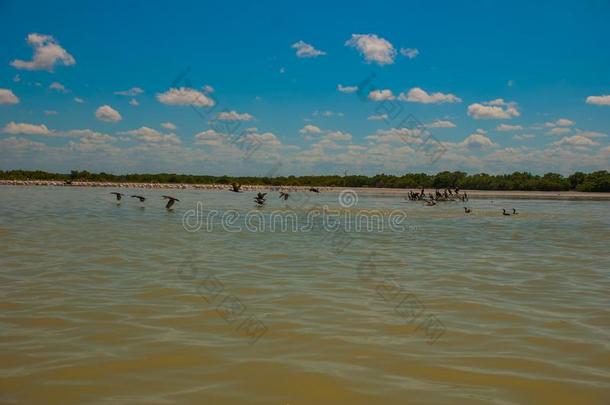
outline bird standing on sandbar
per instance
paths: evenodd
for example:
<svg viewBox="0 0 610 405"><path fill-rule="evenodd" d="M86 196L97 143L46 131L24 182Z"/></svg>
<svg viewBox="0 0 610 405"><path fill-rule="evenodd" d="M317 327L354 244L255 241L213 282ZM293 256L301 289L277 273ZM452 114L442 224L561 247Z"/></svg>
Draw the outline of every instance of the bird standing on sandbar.
<svg viewBox="0 0 610 405"><path fill-rule="evenodd" d="M513 214L512 212L513 215L518 215L518 213L515 208L511 209L513 210Z"/></svg>
<svg viewBox="0 0 610 405"><path fill-rule="evenodd" d="M168 201L165 207L167 211L168 210L171 210L171 208L174 204L177 201L181 201L178 199L170 196L164 195L161 197L168 200Z"/></svg>

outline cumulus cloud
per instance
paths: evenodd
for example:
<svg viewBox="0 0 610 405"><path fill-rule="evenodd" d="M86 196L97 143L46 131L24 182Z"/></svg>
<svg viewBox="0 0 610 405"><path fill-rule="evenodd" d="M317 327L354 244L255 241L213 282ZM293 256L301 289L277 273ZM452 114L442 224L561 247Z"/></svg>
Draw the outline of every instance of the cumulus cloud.
<svg viewBox="0 0 610 405"><path fill-rule="evenodd" d="M346 132L338 131L334 131L328 133L324 135L323 139L325 139L329 141L349 141L352 139L352 135Z"/></svg>
<svg viewBox="0 0 610 405"><path fill-rule="evenodd" d="M133 87L128 90L122 91L115 91L114 93L115 95L128 96L136 96L143 93L144 92L143 89L142 89L138 87Z"/></svg>
<svg viewBox="0 0 610 405"><path fill-rule="evenodd" d="M371 120L375 121L386 120L388 119L388 115L386 114L380 114L378 115L372 115L368 117L367 116L367 120Z"/></svg>
<svg viewBox="0 0 610 405"><path fill-rule="evenodd" d="M480 103L475 103L468 106L468 115L476 119L509 119L520 116L520 112L518 111L516 103L510 102L506 102L502 99L498 99Z"/></svg>
<svg viewBox="0 0 610 405"><path fill-rule="evenodd" d="M552 145L557 146L563 146L582 147L586 147L599 145L599 143L594 141L587 137L580 135L576 135L568 137L564 137L560 140L552 143Z"/></svg>
<svg viewBox="0 0 610 405"><path fill-rule="evenodd" d="M461 144L469 149L482 149L496 146L498 145L491 141L492 140L482 133L473 133L464 139Z"/></svg>
<svg viewBox="0 0 610 405"><path fill-rule="evenodd" d="M399 99L405 101L421 103L427 104L450 103L457 103L462 101L460 98L451 93L445 94L438 92L433 93L429 94L424 90L418 87L410 89L408 93L402 93L399 95Z"/></svg>
<svg viewBox="0 0 610 405"><path fill-rule="evenodd" d="M214 146L219 146L224 143L224 142L227 137L223 134L216 131L212 129L208 129L195 135L196 143L201 145Z"/></svg>
<svg viewBox="0 0 610 405"><path fill-rule="evenodd" d="M393 94L391 90L387 89L382 89L384 90L372 90L369 94L368 96L369 100L376 101L393 100L396 98Z"/></svg>
<svg viewBox="0 0 610 405"><path fill-rule="evenodd" d="M163 104L184 106L188 105L200 107L206 107L215 106L215 101L203 93L194 89L183 87L179 88L171 88L167 91L163 93L157 93L156 98Z"/></svg>
<svg viewBox="0 0 610 405"><path fill-rule="evenodd" d="M4 105L17 104L21 101L20 100L10 89L6 89L0 88L0 105Z"/></svg>
<svg viewBox="0 0 610 405"><path fill-rule="evenodd" d="M57 91L63 93L67 93L70 91L66 89L65 86L58 82L54 82L49 85L49 89Z"/></svg>
<svg viewBox="0 0 610 405"><path fill-rule="evenodd" d="M366 139L373 142L380 143L397 143L418 144L422 144L424 140L423 137L424 133L421 129L415 128L414 129L408 128L392 128L388 129L381 129L376 131L375 134L367 136Z"/></svg>
<svg viewBox="0 0 610 405"><path fill-rule="evenodd" d="M82 98L76 97L75 96L74 101L77 103L81 104L85 102Z"/></svg>
<svg viewBox="0 0 610 405"><path fill-rule="evenodd" d="M340 84L338 84L337 87L338 91L345 93L353 93L357 91L359 87L355 86L344 86Z"/></svg>
<svg viewBox="0 0 610 405"><path fill-rule="evenodd" d="M139 102L136 100L138 99L132 98L129 102L130 105L135 106L139 106Z"/></svg>
<svg viewBox="0 0 610 405"><path fill-rule="evenodd" d="M108 105L103 105L98 108L95 113L96 118L102 121L109 122L119 122L122 118L119 112Z"/></svg>
<svg viewBox="0 0 610 405"><path fill-rule="evenodd" d="M437 120L427 125L428 128L453 128L457 126L452 122L447 120L446 120Z"/></svg>
<svg viewBox="0 0 610 405"><path fill-rule="evenodd" d="M162 127L169 130L174 131L177 129L177 126L171 122L165 122L161 124Z"/></svg>
<svg viewBox="0 0 610 405"><path fill-rule="evenodd" d="M600 105L610 105L610 95L602 95L598 96L589 96L585 99L587 104Z"/></svg>
<svg viewBox="0 0 610 405"><path fill-rule="evenodd" d="M117 133L120 135L124 135L135 139L140 141L152 143L162 143L181 144L180 140L174 133L168 134L163 134L158 131L148 127L143 126L139 128L134 130L121 132Z"/></svg>
<svg viewBox="0 0 610 405"><path fill-rule="evenodd" d="M519 125L511 125L505 124L501 124L496 127L496 129L497 131L506 132L523 130L523 127Z"/></svg>
<svg viewBox="0 0 610 405"><path fill-rule="evenodd" d="M411 59L412 59L418 56L419 54L420 53L418 49L414 48L401 48L400 50L400 54Z"/></svg>
<svg viewBox="0 0 610 405"><path fill-rule="evenodd" d="M9 122L1 131L12 135L30 135L49 136L53 136L53 131L49 130L46 125L40 124L41 125L34 124Z"/></svg>
<svg viewBox="0 0 610 405"><path fill-rule="evenodd" d="M391 64L393 63L396 55L396 51L392 44L389 41L374 34L352 34L352 37L344 45L357 49L363 56L368 63L374 62L380 65Z"/></svg>
<svg viewBox="0 0 610 405"><path fill-rule="evenodd" d="M241 114L233 110L231 111L220 112L216 117L217 120L230 121L249 121L255 118L251 115L247 113L243 113Z"/></svg>
<svg viewBox="0 0 610 405"><path fill-rule="evenodd" d="M314 134L321 133L322 131L320 128L314 125L309 124L307 125L306 125L301 129L298 131L302 134Z"/></svg>
<svg viewBox="0 0 610 405"><path fill-rule="evenodd" d="M295 55L300 58L309 58L321 56L327 53L317 49L316 49L310 44L308 44L301 40L293 44L291 47L297 50Z"/></svg>
<svg viewBox="0 0 610 405"><path fill-rule="evenodd" d="M54 110L44 110L44 114L50 116L58 115L58 112Z"/></svg>
<svg viewBox="0 0 610 405"><path fill-rule="evenodd" d="M519 134L521 135L517 135L513 136L513 139L520 141L529 140L527 139L532 139L536 136L532 134Z"/></svg>
<svg viewBox="0 0 610 405"><path fill-rule="evenodd" d="M561 135L570 132L570 128L562 127L554 127L545 134L552 135Z"/></svg>
<svg viewBox="0 0 610 405"><path fill-rule="evenodd" d="M573 121L565 118L561 118L553 122L547 122L543 125L546 127L550 127L550 128L554 127L561 126L565 127L574 125L576 123Z"/></svg>
<svg viewBox="0 0 610 405"><path fill-rule="evenodd" d="M35 49L31 61L13 60L10 65L18 69L33 70L45 70L52 72L56 65L72 66L76 63L75 59L63 48L59 44L52 36L35 33L30 33L27 37L27 43Z"/></svg>

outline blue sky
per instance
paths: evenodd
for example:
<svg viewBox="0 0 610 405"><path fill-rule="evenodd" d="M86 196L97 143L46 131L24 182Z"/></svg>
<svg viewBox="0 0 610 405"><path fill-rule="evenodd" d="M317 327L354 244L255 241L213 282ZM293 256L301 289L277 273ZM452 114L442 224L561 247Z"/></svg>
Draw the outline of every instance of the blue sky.
<svg viewBox="0 0 610 405"><path fill-rule="evenodd" d="M293 6L284 2L125 2L84 2L0 1L0 169L86 170L118 173L167 171L202 174L285 175L342 173L361 174L451 170L497 173L527 170L537 173L608 169L610 158L610 34L606 28L610 15L610 1L536 3L446 2L308 2ZM408 115L424 126L404 124ZM396 118L388 111L402 110Z"/></svg>

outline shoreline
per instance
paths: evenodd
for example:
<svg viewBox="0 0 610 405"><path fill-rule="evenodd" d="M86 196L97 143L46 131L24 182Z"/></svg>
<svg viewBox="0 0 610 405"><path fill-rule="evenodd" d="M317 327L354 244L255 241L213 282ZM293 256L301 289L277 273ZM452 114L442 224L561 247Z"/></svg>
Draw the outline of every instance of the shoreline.
<svg viewBox="0 0 610 405"><path fill-rule="evenodd" d="M0 180L0 186L35 186L58 187L93 187L116 188L149 189L174 189L216 191L228 191L230 185L216 184L184 184L162 183L135 183L123 182L119 183L107 182L93 182L75 181L68 185L64 181L50 180ZM610 201L610 193L596 192L562 191L530 191L496 190L460 190L466 192L470 198L481 199L503 198L512 199L568 200ZM371 195L406 195L409 190L416 191L421 189L378 188L362 187L316 187L320 192L331 193L338 193L347 189L352 189L362 194ZM296 192L307 192L311 186L284 186L262 185L242 185L243 191L277 191L282 190Z"/></svg>

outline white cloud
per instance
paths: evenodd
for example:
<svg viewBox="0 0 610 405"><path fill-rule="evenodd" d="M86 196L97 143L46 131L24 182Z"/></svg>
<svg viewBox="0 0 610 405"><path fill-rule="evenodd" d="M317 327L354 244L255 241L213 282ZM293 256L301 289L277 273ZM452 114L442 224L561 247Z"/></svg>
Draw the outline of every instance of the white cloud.
<svg viewBox="0 0 610 405"><path fill-rule="evenodd" d="M512 87L516 84L515 80L511 80L513 79L507 81L507 85L508 87Z"/></svg>
<svg viewBox="0 0 610 405"><path fill-rule="evenodd" d="M468 106L468 115L476 119L509 119L520 116L520 112L518 111L516 103L510 102L505 102L502 98L482 103L475 103Z"/></svg>
<svg viewBox="0 0 610 405"><path fill-rule="evenodd" d="M133 87L128 90L122 91L115 91L114 93L115 95L128 96L136 96L143 93L144 92L143 89L142 89L138 87Z"/></svg>
<svg viewBox="0 0 610 405"><path fill-rule="evenodd" d="M85 102L82 98L76 97L75 96L74 101L77 103L81 103L81 104Z"/></svg>
<svg viewBox="0 0 610 405"><path fill-rule="evenodd" d="M446 120L437 120L433 122L427 125L425 125L429 128L455 128L456 126L453 122Z"/></svg>
<svg viewBox="0 0 610 405"><path fill-rule="evenodd" d="M21 100L9 89L4 89L0 88L0 105L18 104Z"/></svg>
<svg viewBox="0 0 610 405"><path fill-rule="evenodd" d="M243 113L241 114L233 110L231 111L222 112L218 114L217 113L216 119L218 120L229 121L249 121L255 118L251 115L247 113Z"/></svg>
<svg viewBox="0 0 610 405"><path fill-rule="evenodd" d="M576 134L577 135L584 136L590 138L598 138L607 137L607 135L603 133L594 131L581 131Z"/></svg>
<svg viewBox="0 0 610 405"><path fill-rule="evenodd" d="M9 122L2 130L2 132L14 135L24 134L29 135L49 136L53 136L53 131L49 130L46 125L41 124L39 125L34 124L22 123Z"/></svg>
<svg viewBox="0 0 610 405"><path fill-rule="evenodd" d="M546 127L550 127L550 128L558 126L562 126L564 127L571 126L575 124L575 122L571 120L563 118L562 118L552 122L547 122L543 125Z"/></svg>
<svg viewBox="0 0 610 405"><path fill-rule="evenodd" d="M560 127L554 127L545 134L552 135L559 135L564 134L570 132L570 128Z"/></svg>
<svg viewBox="0 0 610 405"><path fill-rule="evenodd" d="M482 149L496 146L498 145L492 142L490 138L481 133L473 133L464 139L461 144L462 145L470 149Z"/></svg>
<svg viewBox="0 0 610 405"><path fill-rule="evenodd" d="M302 58L309 58L321 56L327 53L314 48L314 46L308 44L301 40L293 44L291 47L297 50L296 53L297 57Z"/></svg>
<svg viewBox="0 0 610 405"><path fill-rule="evenodd" d="M170 122L165 122L161 124L162 127L169 130L174 131L177 129L177 126L174 124Z"/></svg>
<svg viewBox="0 0 610 405"><path fill-rule="evenodd" d="M202 87L204 93L209 94L214 92L215 90L212 86L208 85L206 85Z"/></svg>
<svg viewBox="0 0 610 405"><path fill-rule="evenodd" d="M375 134L367 136L366 139L373 142L380 143L396 143L419 144L423 143L422 130L417 128L413 129L407 128L391 128L389 129L380 129L375 132Z"/></svg>
<svg viewBox="0 0 610 405"><path fill-rule="evenodd" d="M320 128L314 125L309 124L307 125L306 125L301 129L298 131L302 134L309 134L320 133L322 132Z"/></svg>
<svg viewBox="0 0 610 405"><path fill-rule="evenodd" d="M332 116L343 117L344 115L344 113L340 112L336 112L329 110L321 111L321 112L316 110L313 115L316 116L320 115L324 117L334 117Z"/></svg>
<svg viewBox="0 0 610 405"><path fill-rule="evenodd" d="M180 144L181 142L179 138L173 133L169 134L163 134L151 128L143 126L141 128L133 130L121 132L117 133L120 135L124 135L128 136L140 141L154 143L163 143Z"/></svg>
<svg viewBox="0 0 610 405"><path fill-rule="evenodd" d="M13 60L10 64L17 69L36 70L46 70L52 72L55 65L59 65L70 66L76 63L74 58L63 48L59 44L52 36L34 33L30 33L27 37L27 43L34 48L34 53L31 61Z"/></svg>
<svg viewBox="0 0 610 405"><path fill-rule="evenodd" d="M433 93L429 94L424 90L418 87L410 89L408 93L402 93L399 95L399 99L405 101L421 103L428 104L435 103L433 104L442 103L457 103L462 101L460 98L451 93L445 94L438 92Z"/></svg>
<svg viewBox="0 0 610 405"><path fill-rule="evenodd" d="M44 114L50 116L58 115L58 112L54 110L46 110L45 109Z"/></svg>
<svg viewBox="0 0 610 405"><path fill-rule="evenodd" d="M575 135L568 137L564 137L560 140L552 143L552 145L559 146L565 146L582 147L595 146L600 144L594 141L587 137L580 135Z"/></svg>
<svg viewBox="0 0 610 405"><path fill-rule="evenodd" d="M96 118L102 121L109 122L116 122L121 121L122 118L119 112L114 109L108 105L103 105L98 108L95 113Z"/></svg>
<svg viewBox="0 0 610 405"><path fill-rule="evenodd" d="M17 83L21 81L21 78L19 74L16 74L13 78L13 82L16 82Z"/></svg>
<svg viewBox="0 0 610 405"><path fill-rule="evenodd" d="M368 63L374 62L380 64L378 65L390 64L394 63L394 59L396 55L396 51L392 44L389 41L374 34L352 34L352 37L344 44L358 50L364 57Z"/></svg>
<svg viewBox="0 0 610 405"><path fill-rule="evenodd" d="M419 51L417 48L401 48L400 50L400 54L411 59L412 59L418 56L420 52Z"/></svg>
<svg viewBox="0 0 610 405"><path fill-rule="evenodd" d="M603 95L599 96L589 96L585 99L587 104L602 105L610 105L610 95Z"/></svg>
<svg viewBox="0 0 610 405"><path fill-rule="evenodd" d="M520 134L522 135L517 135L513 136L513 139L521 141L525 140L532 139L536 136L532 134Z"/></svg>
<svg viewBox="0 0 610 405"><path fill-rule="evenodd" d="M338 91L345 93L353 93L357 91L359 87L355 86L344 86L340 84L338 84L337 87Z"/></svg>
<svg viewBox="0 0 610 405"><path fill-rule="evenodd" d="M352 139L352 135L348 133L340 131L333 131L335 132L330 132L324 135L323 138L329 141L349 141Z"/></svg>
<svg viewBox="0 0 610 405"><path fill-rule="evenodd" d="M501 124L496 127L496 129L497 131L506 132L523 130L523 127L520 125L515 125Z"/></svg>
<svg viewBox="0 0 610 405"><path fill-rule="evenodd" d="M223 144L226 139L226 135L222 134L211 129L206 130L195 135L196 143L202 145L215 146L219 146Z"/></svg>
<svg viewBox="0 0 610 405"><path fill-rule="evenodd" d="M135 106L139 106L139 102L136 100L138 99L132 98L129 102L130 105Z"/></svg>
<svg viewBox="0 0 610 405"><path fill-rule="evenodd" d="M369 100L376 101L393 100L396 98L393 94L391 90L387 89L383 89L385 90L372 90L369 94L368 96Z"/></svg>
<svg viewBox="0 0 610 405"><path fill-rule="evenodd" d="M271 132L261 133L250 133L246 135L239 138L238 142L243 143L257 144L261 145L272 146L278 146L282 144L277 137Z"/></svg>
<svg viewBox="0 0 610 405"><path fill-rule="evenodd" d="M163 104L184 106L189 105L200 107L207 107L215 105L215 101L205 94L199 91L189 88L181 87L179 88L172 88L163 93L157 93L156 98Z"/></svg>
<svg viewBox="0 0 610 405"><path fill-rule="evenodd" d="M367 116L367 120L379 121L380 120L386 120L388 119L388 115L386 114L381 114L379 115L372 115L368 117Z"/></svg>
<svg viewBox="0 0 610 405"><path fill-rule="evenodd" d="M66 89L65 86L58 82L54 82L50 84L49 89L57 91L63 93L67 93L70 91Z"/></svg>

